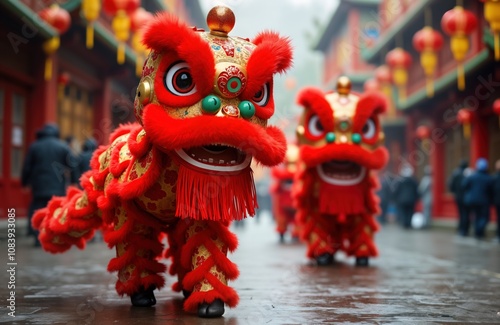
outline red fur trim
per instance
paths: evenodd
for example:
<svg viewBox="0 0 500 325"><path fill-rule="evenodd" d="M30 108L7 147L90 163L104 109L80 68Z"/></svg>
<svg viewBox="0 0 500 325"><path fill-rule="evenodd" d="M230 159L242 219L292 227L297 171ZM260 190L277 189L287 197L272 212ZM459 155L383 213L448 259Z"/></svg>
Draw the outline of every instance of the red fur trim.
<svg viewBox="0 0 500 325"><path fill-rule="evenodd" d="M327 101L324 94L322 90L316 88L310 87L302 90L299 94L297 100L298 104L304 107L305 109L310 110L316 114L317 114L320 119L321 123L326 131L333 131L334 127L333 113L333 109Z"/></svg>
<svg viewBox="0 0 500 325"><path fill-rule="evenodd" d="M355 115L353 119L353 131L363 135L363 142L371 145L375 145L380 141L379 136L381 127L378 114L385 112L387 104L385 97L376 93L369 93L362 96L357 104L356 111ZM372 137L366 138L363 134L362 130L368 119L372 119L375 124L376 131Z"/></svg>
<svg viewBox="0 0 500 325"><path fill-rule="evenodd" d="M131 181L121 182L117 179L115 179L117 183L117 192L121 199L132 199L137 197L141 195L157 180L161 173L161 169L163 161L163 156L160 151L155 148L152 148L152 161L149 166L148 171L140 177ZM127 171L125 175L129 175L134 166L135 165L131 162ZM147 156L139 159L138 164L142 160L147 160Z"/></svg>
<svg viewBox="0 0 500 325"><path fill-rule="evenodd" d="M158 53L169 51L174 51L181 58L188 63L197 89L197 93L203 96L207 94L212 90L215 73L215 60L209 44L202 39L199 34L182 22L172 14L166 13L162 13L157 15L153 21L147 27L144 36L144 44ZM156 80L163 79L165 70L159 70L156 74ZM155 88L156 94L165 87Z"/></svg>
<svg viewBox="0 0 500 325"><path fill-rule="evenodd" d="M332 160L337 160L350 161L365 167L368 169L380 169L388 162L388 153L386 148L380 147L372 151L367 150L360 146L348 144L336 144L334 145L328 145L318 148L307 145L302 146L300 150L300 155L303 162L309 167L314 167L322 163Z"/></svg>
<svg viewBox="0 0 500 325"><path fill-rule="evenodd" d="M274 74L283 72L291 66L292 62L292 49L289 39L280 37L277 33L268 31L259 34L254 41L257 46L253 51L248 61L247 67L248 81L247 86L242 95L243 98L252 98L261 88L265 83L269 82L271 87L269 96L272 96L272 80ZM256 105L256 116L263 119L268 119L274 114L274 99L271 97L266 106L262 107Z"/></svg>
<svg viewBox="0 0 500 325"><path fill-rule="evenodd" d="M129 149L132 155L137 158L143 157L145 155L151 150L151 143L147 135L141 138L141 141L137 141L137 137L139 133L143 130L142 126L138 125L138 127L132 131L131 130L130 136L129 136L127 141Z"/></svg>
<svg viewBox="0 0 500 325"><path fill-rule="evenodd" d="M171 117L164 109L157 105L151 104L144 110L144 127L150 139L159 147L166 151L218 143L224 143L238 148L253 156L264 165L271 166L279 164L284 158L286 150L286 140L282 132L273 126L265 128L241 119L210 116L202 116L180 120ZM203 130L202 135L192 130ZM208 124L211 128L205 128Z"/></svg>
<svg viewBox="0 0 500 325"><path fill-rule="evenodd" d="M179 168L176 196L176 210L175 215L184 218L190 218L198 220L241 220L248 215L254 215L257 205L255 187L253 180L251 169L245 169L240 174L234 175L213 175L207 174L193 170L181 165Z"/></svg>
<svg viewBox="0 0 500 325"><path fill-rule="evenodd" d="M119 137L126 134L131 133L131 132L139 127L140 129L140 125L137 123L127 123L125 124L121 124L111 133L110 137L110 141L111 143L113 142Z"/></svg>
<svg viewBox="0 0 500 325"><path fill-rule="evenodd" d="M145 277L136 276L132 279L125 282L117 281L115 288L118 294L131 296L133 294L139 291L140 287L147 288L154 285L158 289L163 287L165 283L165 279L161 276L156 274L152 274ZM136 273L136 271L133 272Z"/></svg>
<svg viewBox="0 0 500 325"><path fill-rule="evenodd" d="M185 301L183 306L185 311L192 312L196 312L199 305L205 302L208 303L212 303L215 299L219 299L223 300L226 305L230 307L236 307L239 301L239 297L235 290L230 287L226 286L225 287L221 287L217 290L213 290L206 292L193 292Z"/></svg>

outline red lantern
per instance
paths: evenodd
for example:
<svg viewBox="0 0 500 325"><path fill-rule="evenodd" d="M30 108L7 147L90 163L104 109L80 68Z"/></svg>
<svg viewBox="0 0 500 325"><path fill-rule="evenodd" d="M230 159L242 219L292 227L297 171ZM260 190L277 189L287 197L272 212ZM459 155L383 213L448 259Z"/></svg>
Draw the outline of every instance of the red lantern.
<svg viewBox="0 0 500 325"><path fill-rule="evenodd" d="M451 37L450 47L455 59L458 64L457 68L458 82L458 86L459 90L465 90L465 74L463 64L463 62L469 49L469 42L468 35L473 32L477 25L477 19L473 13L460 6L456 6L455 8L446 12L442 17L441 24L443 31Z"/></svg>
<svg viewBox="0 0 500 325"><path fill-rule="evenodd" d="M376 79L369 79L365 81L364 86L364 90L365 92L369 92L380 91L381 87L379 83Z"/></svg>
<svg viewBox="0 0 500 325"><path fill-rule="evenodd" d="M112 23L112 28L118 41L117 58L117 62L122 65L125 61L125 43L129 38L129 34L131 25L130 16L140 5L140 0L104 0L103 5L103 10L114 17Z"/></svg>
<svg viewBox="0 0 500 325"><path fill-rule="evenodd" d="M472 112L466 109L462 109L458 111L457 116L457 121L461 124L463 125L463 130L464 138L469 139L470 137L471 132L471 128Z"/></svg>
<svg viewBox="0 0 500 325"><path fill-rule="evenodd" d="M421 140L422 146L422 147L427 148L428 148L429 141L430 137L431 131L429 127L425 125L420 125L416 130L416 134L417 138Z"/></svg>
<svg viewBox="0 0 500 325"><path fill-rule="evenodd" d="M426 79L427 91L428 97L432 97L434 94L433 78L438 61L436 52L437 52L442 48L444 41L440 33L435 30L431 27L427 26L415 34L413 38L413 45L416 50L421 53L420 60L421 65L427 78Z"/></svg>
<svg viewBox="0 0 500 325"><path fill-rule="evenodd" d="M500 99L498 99L494 101L493 106L493 111L499 118L499 126L500 124Z"/></svg>
<svg viewBox="0 0 500 325"><path fill-rule="evenodd" d="M143 64L148 52L147 48L143 45L142 40L145 27L147 23L153 19L153 15L149 12L144 9L145 8L140 7L132 13L130 17L131 21L131 29L134 33L132 37L132 45L136 53L136 75L141 76L142 72Z"/></svg>
<svg viewBox="0 0 500 325"><path fill-rule="evenodd" d="M61 8L56 4L54 4L49 7L44 9L39 12L39 16L48 24L58 31L59 35L60 35L67 31L71 23L71 18L69 14L65 9ZM52 77L52 71L53 69L51 55L56 52L60 45L60 39L58 35L47 40L43 44L43 50L47 56L45 64L45 70L44 72L45 80L50 80Z"/></svg>
<svg viewBox="0 0 500 325"><path fill-rule="evenodd" d="M418 139L422 140L429 139L430 137L430 129L428 126L422 125L416 129L416 135Z"/></svg>
<svg viewBox="0 0 500 325"><path fill-rule="evenodd" d="M393 80L394 84L398 87L399 94L399 98L402 102L406 100L406 87L408 79L407 69L411 66L412 62L412 58L410 54L401 48L396 48L388 53L386 56L386 63L391 67Z"/></svg>

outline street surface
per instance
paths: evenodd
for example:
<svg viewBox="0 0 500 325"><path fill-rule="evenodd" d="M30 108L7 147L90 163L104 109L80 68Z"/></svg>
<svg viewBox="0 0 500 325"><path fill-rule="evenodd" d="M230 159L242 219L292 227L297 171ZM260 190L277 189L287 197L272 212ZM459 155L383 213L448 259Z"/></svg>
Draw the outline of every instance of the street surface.
<svg viewBox="0 0 500 325"><path fill-rule="evenodd" d="M233 228L240 240L240 247L230 258L240 267L240 278L231 283L240 295L239 307L227 309L222 319L202 319L182 311L182 295L169 290L174 278L167 277L167 287L156 293L157 303L154 308L131 307L129 297L119 297L114 290L115 274L109 274L106 270L107 263L115 254L101 242L90 243L84 251L74 249L62 255L52 255L33 247L31 241L23 237L17 239L16 294L16 318L8 316L7 302L9 274L1 271L0 295L3 301L0 307L0 324L170 324L174 325L211 324L241 325L280 324L494 324L500 323L500 244L493 242L477 242L471 238L463 239L455 237L451 230L403 230L392 224L381 230L376 237L381 256L371 260L368 268L355 267L353 258L337 255L335 265L328 267L317 267L305 258L305 247L288 239L285 244L280 244L271 219L264 215L258 222L254 219L246 220L243 226ZM7 244L4 238L0 243L2 257L7 255Z"/></svg>

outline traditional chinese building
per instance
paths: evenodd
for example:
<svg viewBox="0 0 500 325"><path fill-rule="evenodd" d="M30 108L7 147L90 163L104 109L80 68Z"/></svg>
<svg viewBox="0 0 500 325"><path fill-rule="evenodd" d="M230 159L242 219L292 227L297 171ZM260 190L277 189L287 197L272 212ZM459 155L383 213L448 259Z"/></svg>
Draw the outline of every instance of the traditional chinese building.
<svg viewBox="0 0 500 325"><path fill-rule="evenodd" d="M448 191L447 182L452 171L462 159L468 160L473 168L478 157L488 158L492 171L495 160L500 159L500 133L498 111L493 109L495 100L500 99L500 62L495 60L494 43L490 22L485 18L485 2L470 0L457 1L453 0L381 0L377 10L378 14L374 21L380 28L380 35L375 41L360 50L362 59L369 64L380 66L388 63L392 67L393 81L392 96L396 109L406 117L404 136L405 142L401 156L401 163L408 162L414 166L419 178L423 173L423 169L427 164L432 167L433 177L434 217L439 218L457 218L452 196ZM428 33L414 40L415 34L427 26L441 35L441 37ZM404 50L404 54L390 55L391 51L397 48ZM465 43L464 39L468 40L468 46L463 53L458 53ZM429 52L437 59L436 64L432 63ZM421 53L426 53L427 58L421 60ZM462 4L463 9L454 7Z"/></svg>
<svg viewBox="0 0 500 325"><path fill-rule="evenodd" d="M113 16L101 10L93 25L93 47L87 48L87 17L82 7L83 0L63 0L57 1L41 0L5 0L0 2L0 113L0 218L6 218L7 208L16 208L17 216L26 216L29 203L29 191L21 188L20 178L25 152L35 137L35 132L46 123L58 123L62 138L73 136L78 144L92 135L101 145L106 142L111 131L119 124L134 120L132 103L138 81L136 70L136 61L139 52L130 39L124 43L124 63L117 63L117 48L119 43L112 29ZM138 2L149 13L167 10L174 13L189 24L205 28L204 16L196 0L175 1L143 0ZM62 33L48 21L41 18L39 13L55 3L70 16L67 30ZM46 45L55 37L59 37L60 45L51 51ZM100 0L91 1L99 4ZM51 65L46 65L49 58Z"/></svg>

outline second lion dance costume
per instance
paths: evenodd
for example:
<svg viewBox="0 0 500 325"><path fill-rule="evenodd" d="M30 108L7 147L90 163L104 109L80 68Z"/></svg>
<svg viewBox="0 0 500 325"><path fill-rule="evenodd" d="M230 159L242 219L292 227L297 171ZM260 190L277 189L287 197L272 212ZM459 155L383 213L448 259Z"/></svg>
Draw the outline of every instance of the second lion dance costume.
<svg viewBox="0 0 500 325"><path fill-rule="evenodd" d="M378 201L374 193L378 183L371 171L383 168L388 159L387 150L382 145L384 138L379 118L386 109L385 97L373 92L357 95L350 92L351 84L345 76L339 79L337 92L325 93L318 89L308 88L301 91L298 96L298 103L305 108L297 130L300 153L301 168L296 175L295 197L297 209L297 219L302 231L301 237L308 245L307 256L317 261L318 265L327 265L333 263L335 253L339 250L345 251L348 256L355 256L357 265L364 266L368 265L369 258L378 254L373 235L379 228L374 216L378 210Z"/></svg>
<svg viewBox="0 0 500 325"><path fill-rule="evenodd" d="M285 160L281 165L274 167L271 171L273 182L270 188L270 192L272 201L272 211L276 224L276 230L280 237L280 242L284 243L284 236L289 229L293 240L298 238L298 231L295 225L295 216L296 210L293 203L292 195L294 174L297 170L298 154L298 147L294 144L288 142Z"/></svg>
<svg viewBox="0 0 500 325"><path fill-rule="evenodd" d="M171 257L170 274L179 276L172 289L185 293L184 310L197 312L200 317L216 317L224 314L224 304L232 307L238 304L238 293L226 284L239 276L238 268L225 255L237 248L237 237L228 230L229 222L254 214L257 202L250 164L253 157L265 166L275 166L283 160L286 148L285 136L277 128L266 125L274 112L273 89L273 74L284 72L291 64L292 54L289 41L272 32L262 32L253 41L228 35L235 22L234 14L226 7L214 7L207 17L209 32L187 26L172 15L160 14L147 27L143 42L152 50L145 63L134 103L138 124L120 127L111 137L111 144L96 151L91 162L92 170L82 176L83 191L71 187L66 197L56 197L34 216L33 225L40 230L40 240L45 250L54 253L66 251L73 245L83 248L96 229L104 225L104 238L110 247L115 247L117 256L109 262L108 271L118 273L116 289L119 294L131 296L132 305L150 306L156 303L153 291L164 286L165 265L158 260L163 257ZM163 254L162 237L167 234L169 247Z"/></svg>

